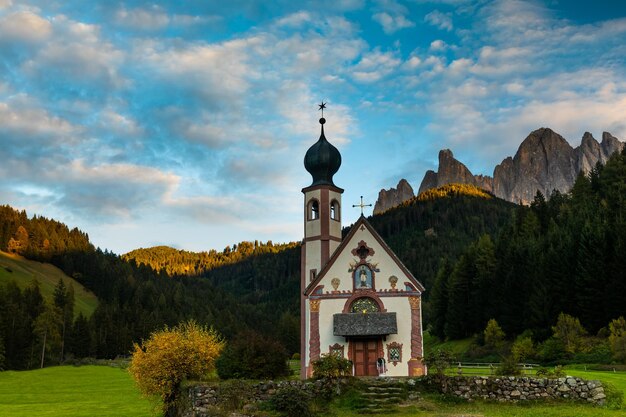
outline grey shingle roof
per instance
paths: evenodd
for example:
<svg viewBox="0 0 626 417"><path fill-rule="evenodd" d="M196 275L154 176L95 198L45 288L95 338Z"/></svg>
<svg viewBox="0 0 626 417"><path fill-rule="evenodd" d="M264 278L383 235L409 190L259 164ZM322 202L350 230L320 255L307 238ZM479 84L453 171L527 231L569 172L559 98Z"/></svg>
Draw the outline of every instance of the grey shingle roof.
<svg viewBox="0 0 626 417"><path fill-rule="evenodd" d="M333 331L335 336L377 336L382 335L397 334L396 312L386 313L377 312L379 313L341 313L333 315Z"/></svg>

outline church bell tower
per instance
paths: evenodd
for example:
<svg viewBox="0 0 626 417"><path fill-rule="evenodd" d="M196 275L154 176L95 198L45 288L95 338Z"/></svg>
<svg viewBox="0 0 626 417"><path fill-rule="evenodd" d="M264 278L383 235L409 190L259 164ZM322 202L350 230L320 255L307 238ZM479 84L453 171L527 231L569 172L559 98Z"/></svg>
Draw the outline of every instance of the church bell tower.
<svg viewBox="0 0 626 417"><path fill-rule="evenodd" d="M313 281L320 270L324 267L335 250L341 244L341 196L344 190L336 186L333 182L333 175L339 170L341 163L341 156L337 148L328 142L324 133L324 125L326 121L322 116L319 120L321 127L321 133L318 141L309 148L304 159L305 169L312 175L312 184L302 189L304 196L304 239L302 243L301 264L301 316L306 318L310 316L310 305L306 301L303 294L308 285ZM313 359L319 358L320 352L311 351L303 335L301 341L301 373L303 378L310 375L310 362L307 358ZM311 323L306 319L302 320L301 331L302 335L308 334ZM323 114L324 102L319 107Z"/></svg>

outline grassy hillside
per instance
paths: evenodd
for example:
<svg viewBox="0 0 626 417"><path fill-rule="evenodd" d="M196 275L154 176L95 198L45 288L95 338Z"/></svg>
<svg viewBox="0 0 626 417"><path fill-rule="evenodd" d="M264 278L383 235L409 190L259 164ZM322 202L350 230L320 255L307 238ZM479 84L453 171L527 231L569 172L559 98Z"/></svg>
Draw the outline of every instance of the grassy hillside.
<svg viewBox="0 0 626 417"><path fill-rule="evenodd" d="M444 350L450 352L455 358L464 357L473 340L472 338L461 339L459 340L441 341L436 337L431 335L426 331L423 335L423 339L425 355L426 357L430 357L436 350Z"/></svg>
<svg viewBox="0 0 626 417"><path fill-rule="evenodd" d="M33 261L24 258L20 256L0 251L0 284L14 280L21 289L26 288L33 279L39 281L42 295L47 299L51 299L53 295L54 289L60 278L64 280L66 286L73 285L75 293L75 314L81 313L87 317L91 316L98 304L98 300L96 296L76 281L66 275L58 268L50 264Z"/></svg>
<svg viewBox="0 0 626 417"><path fill-rule="evenodd" d="M37 416L44 417L90 417L94 416L105 417L145 417L161 415L154 412L157 403L143 398L126 370L105 366L85 366L81 367L61 366L32 371L8 371L0 373L0 414L4 416L23 417Z"/></svg>

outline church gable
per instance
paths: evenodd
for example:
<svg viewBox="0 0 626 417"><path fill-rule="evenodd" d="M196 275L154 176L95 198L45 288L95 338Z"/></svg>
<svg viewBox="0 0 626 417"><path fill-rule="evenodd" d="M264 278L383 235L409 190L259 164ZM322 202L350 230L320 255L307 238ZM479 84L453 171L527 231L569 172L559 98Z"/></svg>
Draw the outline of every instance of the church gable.
<svg viewBox="0 0 626 417"><path fill-rule="evenodd" d="M355 224L348 235L333 254L328 262L306 289L305 295L337 295L346 294L368 290L383 293L389 292L399 295L403 293L412 294L420 294L424 289L420 282L412 275L376 232L365 218L361 217Z"/></svg>

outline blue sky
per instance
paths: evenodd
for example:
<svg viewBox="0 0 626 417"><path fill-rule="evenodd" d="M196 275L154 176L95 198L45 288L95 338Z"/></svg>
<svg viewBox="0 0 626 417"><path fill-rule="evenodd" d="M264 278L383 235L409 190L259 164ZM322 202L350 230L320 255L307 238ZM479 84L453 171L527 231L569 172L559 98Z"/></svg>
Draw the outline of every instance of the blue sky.
<svg viewBox="0 0 626 417"><path fill-rule="evenodd" d="M302 188L311 182L302 162L305 151L319 137L317 102L328 101L326 135L342 152L343 164L334 181L344 189L344 225L355 221L360 212L350 207L362 194L367 202L375 202L379 189L394 186L404 177L417 189L426 170L436 168L438 150L447 147L475 173L492 174L493 167L516 149L529 132L544 125L558 131L575 147L586 130L599 139L604 130L626 140L626 2L614 1L519 1L411 0L258 1L32 1L0 0L0 202L62 221L85 230L96 245L120 253L136 248L164 244L191 250L219 249L242 240L292 241L302 239Z"/></svg>

